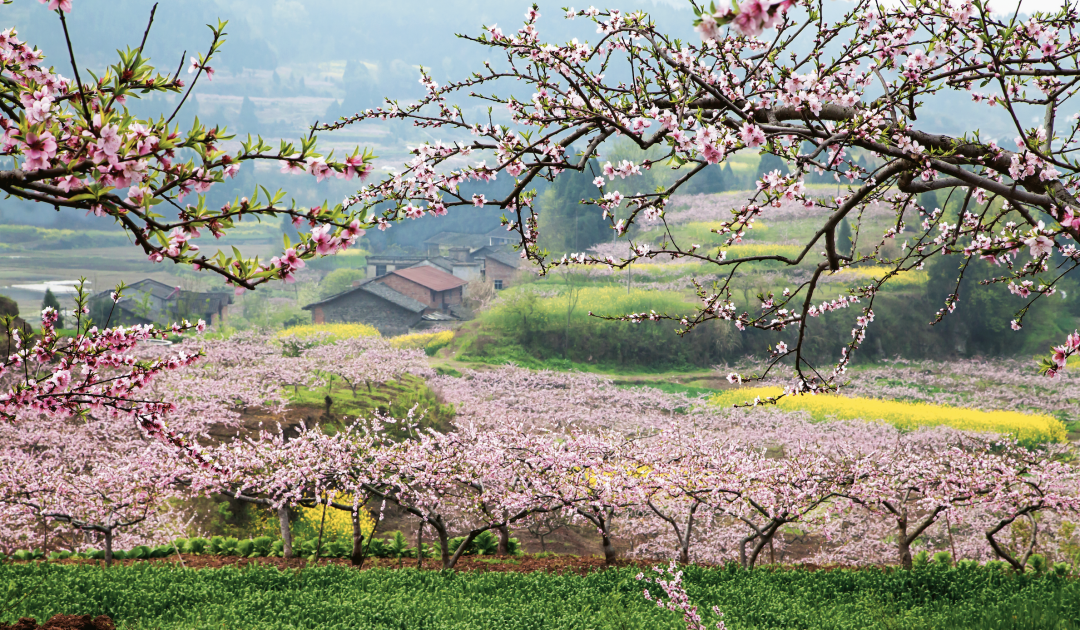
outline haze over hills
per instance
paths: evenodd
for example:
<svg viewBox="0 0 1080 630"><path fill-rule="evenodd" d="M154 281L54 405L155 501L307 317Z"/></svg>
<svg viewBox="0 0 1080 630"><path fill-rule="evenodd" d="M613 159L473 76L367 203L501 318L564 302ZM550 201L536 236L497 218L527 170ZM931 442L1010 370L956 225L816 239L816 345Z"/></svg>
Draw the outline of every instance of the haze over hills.
<svg viewBox="0 0 1080 630"><path fill-rule="evenodd" d="M183 128L197 115L204 121L228 126L233 132L294 140L307 132L310 125L380 105L386 97L407 101L423 94L418 82L420 65L428 69L438 83L463 79L489 61L498 66L502 59L489 57L490 49L455 36L480 34L482 25L498 24L506 33L517 29L530 2L522 0L408 0L378 3L337 0L161 0L145 50L159 68L171 70L210 44L206 23L229 20L227 42L214 65L218 72L210 83L202 80L178 120ZM115 59L115 50L138 45L153 3L148 0L81 0L68 21L80 66L100 70ZM405 148L439 137L438 131L426 132L401 124L367 123L320 137L323 146L340 150L370 146L380 157L380 168L399 167L406 158ZM920 126L932 132L959 134L966 130L977 119L984 138L1009 141L1016 133L1007 117L971 103L965 95L954 93L934 99L920 114ZM3 9L1 26L16 25L22 38L41 47L64 74L71 74L59 20L35 0L17 0ZM353 191L351 186L336 182L316 188L302 177L283 177L270 167L243 177L243 189L215 191L214 203L248 192L255 182L287 187L301 203L315 204L327 199L337 200ZM648 11L663 31L689 42L696 40L690 3L679 0L613 0L596 6ZM109 228L93 219L7 200L0 202L0 222ZM561 3L541 2L540 38L557 42L598 37L587 20L564 20ZM129 102L138 116L167 112L177 97ZM836 14L850 6L844 2L826 3L827 13ZM482 114L486 103L460 103L474 114ZM491 90L504 92L526 89L518 84L506 83ZM1023 112L1022 122L1036 124L1039 112Z"/></svg>

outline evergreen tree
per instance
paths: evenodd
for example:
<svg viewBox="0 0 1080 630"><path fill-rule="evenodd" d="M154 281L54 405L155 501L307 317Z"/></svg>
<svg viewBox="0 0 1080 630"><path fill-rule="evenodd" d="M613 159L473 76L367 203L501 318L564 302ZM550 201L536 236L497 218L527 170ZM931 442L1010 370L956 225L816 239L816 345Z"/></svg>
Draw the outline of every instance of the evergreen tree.
<svg viewBox="0 0 1080 630"><path fill-rule="evenodd" d="M56 326L58 328L63 328L64 324L62 315L59 315L61 311L60 303L51 289L47 289L42 304L42 309L49 307L51 307L57 311L58 315Z"/></svg>
<svg viewBox="0 0 1080 630"><path fill-rule="evenodd" d="M542 246L553 252L583 252L594 245L610 237L611 229L596 207L580 204L581 200L600 196L599 189L591 182L601 171L599 165L594 161L581 172L568 173L559 178L539 198L541 222L540 230Z"/></svg>
<svg viewBox="0 0 1080 630"><path fill-rule="evenodd" d="M839 252L846 255L851 255L852 251L852 230L846 217L840 223L836 236L836 245Z"/></svg>
<svg viewBox="0 0 1080 630"><path fill-rule="evenodd" d="M716 164L707 167L683 186L680 191L685 194L708 194L724 192L731 189L731 180L725 175L731 172L729 164L722 165Z"/></svg>
<svg viewBox="0 0 1080 630"><path fill-rule="evenodd" d="M939 207L936 191L927 191L920 194L919 199L919 205L923 206L927 213L933 212L935 208Z"/></svg>
<svg viewBox="0 0 1080 630"><path fill-rule="evenodd" d="M258 134L258 120L255 111L255 107L251 99L245 96L243 100L237 121L237 128L239 132L246 134Z"/></svg>
<svg viewBox="0 0 1080 630"><path fill-rule="evenodd" d="M788 166L784 160L778 156L771 154L766 154L761 157L756 177L759 181L764 175L778 169L782 175L786 175L790 172Z"/></svg>

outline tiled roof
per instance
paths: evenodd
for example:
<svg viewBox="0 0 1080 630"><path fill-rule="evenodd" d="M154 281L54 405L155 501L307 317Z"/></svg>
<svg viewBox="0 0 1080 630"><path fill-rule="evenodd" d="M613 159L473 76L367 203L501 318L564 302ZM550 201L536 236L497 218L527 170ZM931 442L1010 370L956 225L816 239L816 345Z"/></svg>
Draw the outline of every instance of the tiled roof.
<svg viewBox="0 0 1080 630"><path fill-rule="evenodd" d="M467 282L429 265L396 270L387 275L398 275L431 290L438 291L445 291L465 285Z"/></svg>
<svg viewBox="0 0 1080 630"><path fill-rule="evenodd" d="M521 266L521 258L517 255L505 252L496 251L487 254L486 258L495 260L505 265L516 269Z"/></svg>
<svg viewBox="0 0 1080 630"><path fill-rule="evenodd" d="M303 310L308 310L337 300L358 291L362 291L374 295L412 312L420 313L427 309L427 305L401 293L381 283L374 282L374 279L365 279L359 286L351 288L341 293L329 297L320 301L303 306Z"/></svg>
<svg viewBox="0 0 1080 630"><path fill-rule="evenodd" d="M427 305L401 293L381 283L369 283L358 287L362 290L382 298L410 311L420 313L427 309Z"/></svg>
<svg viewBox="0 0 1080 630"><path fill-rule="evenodd" d="M444 245L452 247L466 247L475 248L483 246L487 241L486 236L482 234L451 232L440 232L425 240L423 244L432 245Z"/></svg>

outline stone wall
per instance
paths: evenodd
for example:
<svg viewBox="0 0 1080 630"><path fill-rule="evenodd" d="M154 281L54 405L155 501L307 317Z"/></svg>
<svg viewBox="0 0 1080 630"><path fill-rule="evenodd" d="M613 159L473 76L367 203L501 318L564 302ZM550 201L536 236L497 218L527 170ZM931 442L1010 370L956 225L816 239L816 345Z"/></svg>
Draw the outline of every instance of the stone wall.
<svg viewBox="0 0 1080 630"><path fill-rule="evenodd" d="M384 337L405 334L421 320L420 314L410 311L362 290L353 292L329 303L315 308L321 312L323 323L363 323L376 327ZM319 319L318 313L313 313L315 321Z"/></svg>

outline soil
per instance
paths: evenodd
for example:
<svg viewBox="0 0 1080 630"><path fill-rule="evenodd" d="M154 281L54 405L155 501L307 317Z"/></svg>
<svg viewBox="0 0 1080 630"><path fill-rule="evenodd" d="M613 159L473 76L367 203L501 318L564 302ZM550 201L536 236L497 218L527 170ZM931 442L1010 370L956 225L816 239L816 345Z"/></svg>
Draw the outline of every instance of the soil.
<svg viewBox="0 0 1080 630"><path fill-rule="evenodd" d="M115 630L115 625L110 617L102 615L92 619L89 615L55 615L43 625L39 625L34 618L21 618L13 625L0 622L0 630Z"/></svg>

